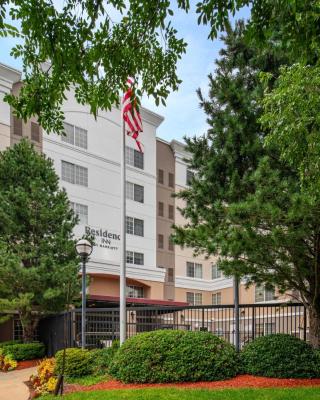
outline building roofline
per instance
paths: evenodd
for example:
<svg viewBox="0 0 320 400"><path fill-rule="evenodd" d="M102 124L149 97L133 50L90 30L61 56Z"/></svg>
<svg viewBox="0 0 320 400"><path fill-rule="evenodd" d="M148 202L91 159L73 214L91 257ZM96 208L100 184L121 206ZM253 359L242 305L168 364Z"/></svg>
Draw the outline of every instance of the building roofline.
<svg viewBox="0 0 320 400"><path fill-rule="evenodd" d="M21 75L22 75L21 71L18 70L6 64L2 63L0 63L0 78L1 80L6 82L12 86L15 83L19 82L21 79Z"/></svg>

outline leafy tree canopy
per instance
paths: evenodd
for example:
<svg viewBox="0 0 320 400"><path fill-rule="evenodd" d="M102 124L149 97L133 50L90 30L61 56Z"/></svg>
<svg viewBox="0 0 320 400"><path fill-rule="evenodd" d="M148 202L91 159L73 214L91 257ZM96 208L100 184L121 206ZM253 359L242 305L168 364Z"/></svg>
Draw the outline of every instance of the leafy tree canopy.
<svg viewBox="0 0 320 400"><path fill-rule="evenodd" d="M170 90L177 90L180 81L176 72L176 64L186 50L186 42L178 37L178 33L172 24L173 12L170 1L131 0L127 1L109 0L65 0L59 10L52 1L21 0L5 1L0 2L0 36L21 36L23 41L12 49L12 56L22 58L25 84L20 93L19 97L7 96L6 100L13 106L19 116L26 119L33 115L37 116L41 125L48 131L62 132L63 115L61 110L64 94L71 86L75 86L77 102L89 105L92 113L96 115L99 108L109 110L113 104L119 104L119 94L125 90L127 76L134 76L139 83L138 96L144 93L155 98L156 103L164 102ZM318 0L238 0L232 1L202 0L195 6L199 24L209 24L211 28L210 37L215 38L219 31L227 29L230 16L245 5L251 7L251 17L247 32L248 39L257 41L261 45L271 42L274 47L279 47L296 57L312 62L319 55L319 18L320 8ZM21 24L21 31L5 22L7 13ZM189 0L176 0L177 7L188 12L190 8ZM281 28L281 41L275 38L273 33ZM120 16L119 20L113 21L114 12ZM51 66L43 68L44 62L49 62Z"/></svg>
<svg viewBox="0 0 320 400"><path fill-rule="evenodd" d="M76 219L70 207L66 192L59 188L59 179L56 174L51 160L37 153L27 141L23 141L0 153L0 306L2 310L18 310L23 328L25 340L30 340L40 317L49 313L63 310L68 298L73 299L80 293L80 284L78 278L78 263L72 231L76 223Z"/></svg>

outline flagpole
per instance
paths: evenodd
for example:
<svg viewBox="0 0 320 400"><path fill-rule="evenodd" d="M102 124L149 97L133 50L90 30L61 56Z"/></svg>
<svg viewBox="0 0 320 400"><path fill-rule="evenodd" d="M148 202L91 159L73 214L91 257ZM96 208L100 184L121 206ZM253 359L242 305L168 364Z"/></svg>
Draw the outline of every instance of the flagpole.
<svg viewBox="0 0 320 400"><path fill-rule="evenodd" d="M121 227L120 231L121 243L120 266L120 345L123 344L126 339L126 195L125 191L126 185L126 171L125 148L126 140L124 119L123 116L122 104L121 106L121 173L120 181L121 189L121 214L120 219Z"/></svg>

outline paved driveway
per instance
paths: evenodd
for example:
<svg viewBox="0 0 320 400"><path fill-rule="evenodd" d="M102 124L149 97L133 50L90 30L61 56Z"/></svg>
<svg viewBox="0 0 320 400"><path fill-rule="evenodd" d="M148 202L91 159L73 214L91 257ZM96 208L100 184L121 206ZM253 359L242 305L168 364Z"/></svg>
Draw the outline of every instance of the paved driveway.
<svg viewBox="0 0 320 400"><path fill-rule="evenodd" d="M31 368L27 368L22 370L13 371L6 373L0 373L0 400L28 400L29 395L29 391L27 387L23 382L28 380L30 376L36 372L36 366Z"/></svg>

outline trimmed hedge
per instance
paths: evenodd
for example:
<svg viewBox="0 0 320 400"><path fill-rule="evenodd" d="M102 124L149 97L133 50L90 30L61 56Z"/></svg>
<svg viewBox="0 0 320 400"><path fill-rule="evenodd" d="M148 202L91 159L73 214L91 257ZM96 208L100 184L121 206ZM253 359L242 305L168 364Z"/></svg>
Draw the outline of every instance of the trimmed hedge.
<svg viewBox="0 0 320 400"><path fill-rule="evenodd" d="M119 341L115 340L117 341L113 341L112 346L108 348L99 349L93 350L89 353L91 354L92 372L95 375L103 375L107 373L109 369L111 363L113 359L119 348Z"/></svg>
<svg viewBox="0 0 320 400"><path fill-rule="evenodd" d="M19 340L10 340L8 341L0 342L0 348L1 348L5 347L9 345L20 344L23 342Z"/></svg>
<svg viewBox="0 0 320 400"><path fill-rule="evenodd" d="M11 355L14 360L18 361L25 360L29 360L43 358L45 355L45 347L43 343L37 342L32 343L10 344L5 345L3 348L3 355Z"/></svg>
<svg viewBox="0 0 320 400"><path fill-rule="evenodd" d="M233 346L209 332L200 332L160 330L157 331L139 334L127 340L116 353L109 370L110 374L117 379L127 383L167 382L206 381L214 381L234 377L238 370L238 356Z"/></svg>
<svg viewBox="0 0 320 400"><path fill-rule="evenodd" d="M241 355L242 363L244 372L253 375L280 378L311 378L320 376L320 363L316 353L309 344L291 335L283 334L272 334L267 336L259 337L252 342L244 346Z"/></svg>
<svg viewBox="0 0 320 400"><path fill-rule="evenodd" d="M64 372L66 376L75 377L81 377L92 373L91 353L88 349L74 348L66 348L65 370ZM55 357L56 361L56 365L55 372L60 375L62 372L63 354L63 350L61 350L56 353Z"/></svg>

